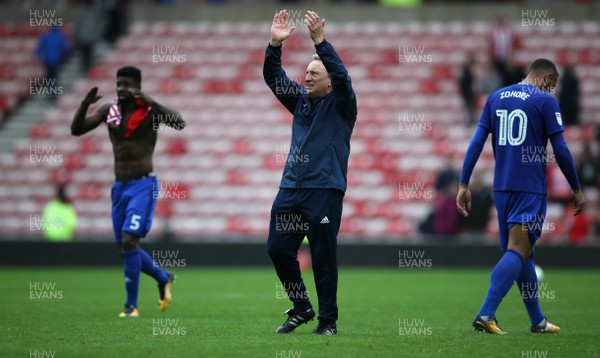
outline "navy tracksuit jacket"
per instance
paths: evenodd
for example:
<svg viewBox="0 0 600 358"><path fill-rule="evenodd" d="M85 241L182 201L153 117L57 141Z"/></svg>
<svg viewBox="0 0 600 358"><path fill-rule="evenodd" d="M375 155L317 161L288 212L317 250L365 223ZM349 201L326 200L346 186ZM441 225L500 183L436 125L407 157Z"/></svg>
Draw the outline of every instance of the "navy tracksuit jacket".
<svg viewBox="0 0 600 358"><path fill-rule="evenodd" d="M264 80L278 99L293 115L292 137L290 151L279 188L304 188L337 189L345 192L347 185L347 173L350 148L350 140L357 115L357 102L347 70L331 44L325 40L316 46L316 51L331 78L333 90L313 104L306 94L303 87L288 78L281 66L282 47L268 46L263 71ZM292 155L296 157L294 161L289 159Z"/></svg>

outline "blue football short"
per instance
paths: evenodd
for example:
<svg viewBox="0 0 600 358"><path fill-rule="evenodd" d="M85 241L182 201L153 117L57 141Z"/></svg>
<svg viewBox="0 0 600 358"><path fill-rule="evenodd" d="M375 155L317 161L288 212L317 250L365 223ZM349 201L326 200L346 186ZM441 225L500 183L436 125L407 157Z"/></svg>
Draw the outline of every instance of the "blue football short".
<svg viewBox="0 0 600 358"><path fill-rule="evenodd" d="M540 194L518 192L502 191L494 191L494 198L495 204L498 214L498 219L500 239L500 244L502 251L507 251L509 232L515 224L523 224L523 230L527 230L532 247L541 236L546 214L547 199L546 195Z"/></svg>
<svg viewBox="0 0 600 358"><path fill-rule="evenodd" d="M111 191L112 205L112 219L114 232L117 244L122 242L122 232L127 232L142 238L146 236L150 230L159 193L159 185L158 180L153 172L141 179L124 182L115 181Z"/></svg>

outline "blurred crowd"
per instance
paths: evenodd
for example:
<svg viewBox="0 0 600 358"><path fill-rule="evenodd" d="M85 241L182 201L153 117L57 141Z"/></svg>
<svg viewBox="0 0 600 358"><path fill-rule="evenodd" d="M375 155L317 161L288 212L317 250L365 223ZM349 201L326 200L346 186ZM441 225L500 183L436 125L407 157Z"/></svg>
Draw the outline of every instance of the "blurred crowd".
<svg viewBox="0 0 600 358"><path fill-rule="evenodd" d="M503 17L498 17L488 36L488 45L487 59L481 66L477 66L475 54L467 54L458 79L458 88L464 103L467 126L477 124L476 114L480 113L487 96L500 88L521 82L525 78L527 69L517 61L516 55L521 47L521 40L512 27ZM558 99L561 109L563 122L567 126L579 124L580 89L579 81L573 64L565 64L563 68L559 70Z"/></svg>
<svg viewBox="0 0 600 358"><path fill-rule="evenodd" d="M489 48L486 61L478 66L475 54L468 54L457 79L458 90L463 100L467 127L477 126L478 117L488 96L500 88L521 82L526 76L526 68L516 60L522 41L505 18L499 17L488 35ZM597 199L600 191L600 128L596 128L597 134L596 139L569 143L576 164L578 175L586 197L590 199L586 210L578 216L569 215L572 209L570 189L560 174L555 177L552 166L548 164L549 205L559 205L565 210L559 221L550 223L549 240L574 245L597 243L600 232L600 206ZM470 217L465 219L458 215L454 206L449 205L457 193L458 174L455 175L456 182L448 188L436 188L439 194L431 214L434 218L428 232L444 236L449 234L458 235L463 240L469 242L480 241L495 213L493 209L493 195L491 187L474 178L470 186L473 196L473 206ZM580 127L580 83L576 73L575 65L567 63L559 70L559 80L556 93L552 93L559 103L563 122L567 132L567 141L569 130L585 130ZM439 177L448 177L448 167L439 173Z"/></svg>
<svg viewBox="0 0 600 358"><path fill-rule="evenodd" d="M94 62L94 55L96 48L100 43L109 46L113 45L119 37L126 35L130 16L131 0L78 0L74 2L80 7L72 27L72 33L67 33L64 27L50 27L41 34L34 54L36 59L44 66L46 77L50 83L56 84L58 80L58 75L61 67L75 50L80 53L81 61L81 70L87 74Z"/></svg>

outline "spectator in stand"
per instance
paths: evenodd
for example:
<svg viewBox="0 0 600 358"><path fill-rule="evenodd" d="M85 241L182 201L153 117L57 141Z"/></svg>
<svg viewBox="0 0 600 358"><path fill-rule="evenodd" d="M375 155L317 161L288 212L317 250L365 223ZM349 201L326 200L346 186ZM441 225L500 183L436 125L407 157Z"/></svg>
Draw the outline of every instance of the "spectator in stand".
<svg viewBox="0 0 600 358"><path fill-rule="evenodd" d="M467 116L467 123L469 126L474 125L475 121L476 97L474 91L474 79L473 68L475 61L473 54L468 54L467 60L463 66L461 76L459 80L459 86L465 109Z"/></svg>
<svg viewBox="0 0 600 358"><path fill-rule="evenodd" d="M522 82L526 76L526 74L522 66L516 60L513 55L506 61L506 70L504 74L502 79L503 83L503 87L506 87L518 83Z"/></svg>
<svg viewBox="0 0 600 358"><path fill-rule="evenodd" d="M489 221L490 211L494 203L492 193L490 188L484 186L481 180L475 179L470 183L471 195L471 213L467 218L461 217L461 225L466 232L466 243L477 243L482 241L482 237L485 233L486 228Z"/></svg>
<svg viewBox="0 0 600 358"><path fill-rule="evenodd" d="M82 69L86 74L92 66L92 59L96 43L100 40L102 34L103 24L101 13L99 8L95 5L94 0L83 0L84 6L77 15L75 21L75 29L74 33L75 39L75 44L81 53L82 61Z"/></svg>
<svg viewBox="0 0 600 358"><path fill-rule="evenodd" d="M43 64L46 72L46 83L51 86L58 86L58 74L61 64L65 62L69 55L71 50L70 42L66 35L58 28L52 27L43 33L40 38L35 53L36 58Z"/></svg>
<svg viewBox="0 0 600 358"><path fill-rule="evenodd" d="M103 5L107 22L105 28L104 39L113 45L119 37L127 34L127 31L132 0L103 0Z"/></svg>
<svg viewBox="0 0 600 358"><path fill-rule="evenodd" d="M54 242L67 242L72 241L77 222L77 215L75 209L66 195L66 186L61 184L57 186L56 197L45 206L43 213L44 222L43 229L43 233L46 240Z"/></svg>
<svg viewBox="0 0 600 358"><path fill-rule="evenodd" d="M592 219L588 213L584 211L577 216L565 215L564 220L565 229L567 236L569 246L578 246L585 245L590 237L592 229ZM565 207L565 212L569 212L576 208L569 202Z"/></svg>
<svg viewBox="0 0 600 358"><path fill-rule="evenodd" d="M503 80L499 72L494 64L492 59L490 58L483 73L483 76L480 80L477 87L479 92L484 95L489 95L497 90L502 87Z"/></svg>
<svg viewBox="0 0 600 358"><path fill-rule="evenodd" d="M576 164L577 174L580 179L581 184L584 188L588 188L595 187L599 183L598 176L600 165L599 158L595 157L592 152L591 147L589 143L585 143L582 151L579 155L576 160Z"/></svg>
<svg viewBox="0 0 600 358"><path fill-rule="evenodd" d="M493 62L497 70L501 75L502 78L506 78L507 68L507 63L513 54L515 46L517 41L517 37L512 29L510 24L500 15L497 19L496 23L492 28L489 36L490 46L490 50Z"/></svg>
<svg viewBox="0 0 600 358"><path fill-rule="evenodd" d="M438 192L438 197L435 202L433 216L433 223L434 233L445 243L456 242L460 229L460 220L458 211L456 209L456 204L455 197L457 193L455 188L458 181L457 181Z"/></svg>
<svg viewBox="0 0 600 358"><path fill-rule="evenodd" d="M599 202L596 206L596 209L593 220L594 229L593 227L594 237L593 235L594 240L589 242L596 245L600 245L600 204Z"/></svg>
<svg viewBox="0 0 600 358"><path fill-rule="evenodd" d="M459 216L456 212L455 206L456 186L459 179L458 174L451 165L449 159L447 166L440 172L436 181L435 186L438 194L434 205L432 218L433 228L433 233L442 237L443 242L454 242L460 230L460 220Z"/></svg>
<svg viewBox="0 0 600 358"><path fill-rule="evenodd" d="M446 190L448 186L452 186L457 183L459 179L459 175L453 167L450 161L450 158L448 158L446 167L439 173L435 183L435 188L438 192L442 192Z"/></svg>
<svg viewBox="0 0 600 358"><path fill-rule="evenodd" d="M561 77L561 88L558 99L561 110L563 123L566 125L579 125L579 113L580 91L579 81L575 73L574 66L568 63L565 67Z"/></svg>
<svg viewBox="0 0 600 358"><path fill-rule="evenodd" d="M591 218L586 212L582 212L580 215L574 216L567 216L567 228L569 244L571 246L578 246L586 243L586 242L589 237L591 226ZM574 209L574 205L568 205L565 209L566 212L570 212Z"/></svg>

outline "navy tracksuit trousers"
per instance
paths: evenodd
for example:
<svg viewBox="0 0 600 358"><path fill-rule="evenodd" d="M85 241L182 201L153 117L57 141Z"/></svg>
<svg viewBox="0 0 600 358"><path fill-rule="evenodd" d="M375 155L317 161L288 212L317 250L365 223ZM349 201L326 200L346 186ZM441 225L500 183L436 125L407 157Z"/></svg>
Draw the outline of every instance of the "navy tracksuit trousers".
<svg viewBox="0 0 600 358"><path fill-rule="evenodd" d="M296 189L280 188L272 207L267 248L280 280L296 310L304 311L312 307L303 282L297 256L300 246L306 234L309 241L313 271L319 307L319 321L335 324L338 318L337 295L338 276L337 261L337 236L340 226L342 212L343 192L335 189Z"/></svg>

